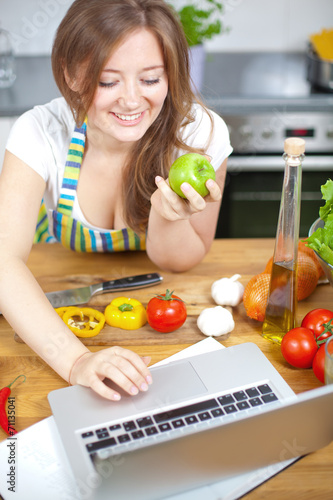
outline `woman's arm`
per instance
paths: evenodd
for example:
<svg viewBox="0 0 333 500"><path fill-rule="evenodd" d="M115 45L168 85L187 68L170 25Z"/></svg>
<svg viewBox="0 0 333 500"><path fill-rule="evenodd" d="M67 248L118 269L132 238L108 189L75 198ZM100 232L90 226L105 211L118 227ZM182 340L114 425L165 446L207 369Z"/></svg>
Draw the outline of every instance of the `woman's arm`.
<svg viewBox="0 0 333 500"><path fill-rule="evenodd" d="M151 382L150 375L146 365L147 360L141 358L133 352L117 347L102 350L97 353L91 353L83 344L66 326L51 305L34 277L26 265L27 260L32 245L40 203L45 189L45 182L40 175L15 156L7 151L0 179L0 309L14 330L19 336L65 380L90 387L106 398L115 400L120 399L120 395L105 385L102 380L107 377L111 379L130 394L135 394L141 390L146 390Z"/></svg>
<svg viewBox="0 0 333 500"><path fill-rule="evenodd" d="M208 251L214 238L221 204L222 194L224 186L227 164L226 159L216 172L216 181L207 181L206 185L211 193L203 199L190 185L184 183L181 188L188 199L183 199L173 192L166 181L160 178L156 179L158 189L153 193L151 200L152 207L149 218L147 241L147 253L150 259L161 268L171 271L178 272L186 271L200 262Z"/></svg>

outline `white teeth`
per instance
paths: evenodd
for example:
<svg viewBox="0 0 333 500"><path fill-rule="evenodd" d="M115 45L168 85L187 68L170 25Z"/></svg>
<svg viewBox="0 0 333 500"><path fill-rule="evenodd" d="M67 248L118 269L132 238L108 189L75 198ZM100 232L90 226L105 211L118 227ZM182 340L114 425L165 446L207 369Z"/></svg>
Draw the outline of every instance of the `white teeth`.
<svg viewBox="0 0 333 500"><path fill-rule="evenodd" d="M125 115L114 113L119 119L126 121L133 121L139 118L140 117L142 113L139 113L135 115Z"/></svg>

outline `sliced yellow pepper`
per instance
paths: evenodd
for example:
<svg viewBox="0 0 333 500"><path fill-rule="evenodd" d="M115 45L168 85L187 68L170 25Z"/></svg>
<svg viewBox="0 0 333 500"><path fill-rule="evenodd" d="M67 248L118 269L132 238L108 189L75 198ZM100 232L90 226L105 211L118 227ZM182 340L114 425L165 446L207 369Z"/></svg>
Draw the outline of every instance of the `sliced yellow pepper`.
<svg viewBox="0 0 333 500"><path fill-rule="evenodd" d="M63 318L64 313L70 309L71 308L77 309L76 308L76 306L63 306L65 307L60 307L55 309L55 310L60 317Z"/></svg>
<svg viewBox="0 0 333 500"><path fill-rule="evenodd" d="M63 311L57 311L60 316L62 313L62 318L65 323L69 328L76 336L85 338L90 337L96 336L101 330L104 326L105 322L105 317L103 313L95 309L86 307L87 308L81 308L71 306L67 308L57 308L60 309L66 309Z"/></svg>
<svg viewBox="0 0 333 500"><path fill-rule="evenodd" d="M125 297L118 297L111 302L106 308L104 312L106 322L111 326L129 330L134 330L139 328L146 324L147 320L145 307L138 300Z"/></svg>

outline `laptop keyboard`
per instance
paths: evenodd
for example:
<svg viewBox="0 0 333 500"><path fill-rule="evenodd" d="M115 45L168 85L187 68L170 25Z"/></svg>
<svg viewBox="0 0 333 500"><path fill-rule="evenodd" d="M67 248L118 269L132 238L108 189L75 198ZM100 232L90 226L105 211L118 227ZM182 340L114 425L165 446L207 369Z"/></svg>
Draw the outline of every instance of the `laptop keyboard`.
<svg viewBox="0 0 333 500"><path fill-rule="evenodd" d="M187 428L195 426L197 428L204 423L211 422L219 418L226 419L229 415L235 417L245 411L261 407L271 402L278 401L278 397L267 383L218 396L196 403L175 408L167 411L154 413L127 421L84 432L81 436L87 451L93 458L98 451L112 449L112 454L118 452L119 447L123 448L125 444L144 442L149 438Z"/></svg>

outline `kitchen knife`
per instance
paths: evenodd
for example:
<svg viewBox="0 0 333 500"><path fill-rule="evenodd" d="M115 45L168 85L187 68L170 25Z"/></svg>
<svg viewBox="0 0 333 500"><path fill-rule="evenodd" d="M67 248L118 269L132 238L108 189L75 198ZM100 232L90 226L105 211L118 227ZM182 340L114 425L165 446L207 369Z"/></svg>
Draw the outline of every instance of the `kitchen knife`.
<svg viewBox="0 0 333 500"><path fill-rule="evenodd" d="M101 293L112 292L121 292L133 289L143 288L161 283L163 279L157 272L148 274L125 277L95 284L89 286L66 290L46 293L46 296L54 308L79 305L85 304L94 296Z"/></svg>

